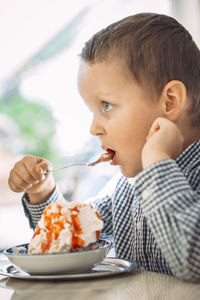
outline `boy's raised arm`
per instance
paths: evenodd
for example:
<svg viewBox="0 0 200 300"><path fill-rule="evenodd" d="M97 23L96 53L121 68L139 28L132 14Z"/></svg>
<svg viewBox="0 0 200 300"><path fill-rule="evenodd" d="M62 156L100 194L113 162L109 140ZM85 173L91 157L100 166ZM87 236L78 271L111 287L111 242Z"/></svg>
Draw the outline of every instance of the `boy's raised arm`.
<svg viewBox="0 0 200 300"><path fill-rule="evenodd" d="M189 280L199 280L200 274L200 261L199 257L200 249L199 219L200 203L200 184L198 178L200 178L200 170L199 155L194 153L199 153L199 140L182 152L183 142L183 138L175 124L163 118L157 118L153 124L143 150L142 159L144 170L136 176L136 180L135 193L140 203L145 217L158 246L169 264L174 275L181 278ZM178 156L181 151L182 153Z"/></svg>

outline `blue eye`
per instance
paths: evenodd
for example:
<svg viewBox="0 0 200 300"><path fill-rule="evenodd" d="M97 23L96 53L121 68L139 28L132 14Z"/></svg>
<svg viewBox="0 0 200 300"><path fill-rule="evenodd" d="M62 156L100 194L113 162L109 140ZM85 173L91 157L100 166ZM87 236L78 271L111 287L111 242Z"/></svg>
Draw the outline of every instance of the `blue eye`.
<svg viewBox="0 0 200 300"><path fill-rule="evenodd" d="M109 103L104 101L103 103L104 109L106 112L110 111L112 108L113 107L112 104Z"/></svg>

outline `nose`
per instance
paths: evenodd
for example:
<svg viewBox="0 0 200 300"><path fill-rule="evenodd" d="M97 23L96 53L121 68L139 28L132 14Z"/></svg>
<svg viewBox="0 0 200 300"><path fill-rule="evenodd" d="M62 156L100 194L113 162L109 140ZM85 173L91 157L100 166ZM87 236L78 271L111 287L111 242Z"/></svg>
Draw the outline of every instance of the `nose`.
<svg viewBox="0 0 200 300"><path fill-rule="evenodd" d="M90 128L90 132L93 136L97 136L105 134L105 130L99 119L98 119L93 116L93 118Z"/></svg>

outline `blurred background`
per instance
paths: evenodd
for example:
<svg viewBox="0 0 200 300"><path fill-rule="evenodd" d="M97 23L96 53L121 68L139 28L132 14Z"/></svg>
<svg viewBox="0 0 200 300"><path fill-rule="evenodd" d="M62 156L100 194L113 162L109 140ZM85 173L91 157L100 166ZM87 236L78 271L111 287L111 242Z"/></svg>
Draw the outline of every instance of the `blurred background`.
<svg viewBox="0 0 200 300"><path fill-rule="evenodd" d="M29 241L32 234L22 210L21 201L21 194L17 194L10 191L7 183L9 172L17 160L28 154L41 156L51 161L55 168L74 161L88 161L94 159L101 151L95 138L89 135L89 128L91 120L91 114L84 105L77 91L77 74L79 60L78 56L85 42L97 31L111 23L126 16L140 12L154 12L166 14L174 17L189 30L198 46L200 45L200 0L187 1L183 0L78 0L71 1L61 0L0 0L0 39L1 43L0 62L0 249ZM112 167L108 164L102 164L94 168L76 167L57 173L56 178L61 189L68 200L82 201L87 198L95 195L114 174L118 171L117 167Z"/></svg>

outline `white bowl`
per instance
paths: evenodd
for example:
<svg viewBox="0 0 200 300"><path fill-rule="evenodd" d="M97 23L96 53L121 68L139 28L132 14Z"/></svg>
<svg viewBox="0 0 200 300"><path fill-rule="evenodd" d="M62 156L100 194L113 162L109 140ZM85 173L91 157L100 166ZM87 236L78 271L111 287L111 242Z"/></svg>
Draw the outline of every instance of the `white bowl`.
<svg viewBox="0 0 200 300"><path fill-rule="evenodd" d="M111 246L111 241L103 239L99 239L97 243L98 247L95 249L78 251L76 252L66 252L51 254L27 254L28 244L24 244L15 246L5 250L4 253L7 256L11 263L21 270L31 274L56 274L71 273L69 274L77 273L81 273L85 272L89 270L97 264L101 262L106 256Z"/></svg>

